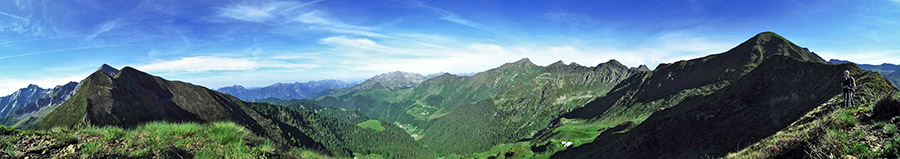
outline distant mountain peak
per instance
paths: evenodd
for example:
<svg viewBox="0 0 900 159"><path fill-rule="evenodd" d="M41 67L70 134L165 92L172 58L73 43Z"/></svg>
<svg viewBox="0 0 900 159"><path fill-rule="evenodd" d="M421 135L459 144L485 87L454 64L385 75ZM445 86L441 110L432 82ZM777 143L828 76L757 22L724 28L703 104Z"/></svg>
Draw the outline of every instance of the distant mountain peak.
<svg viewBox="0 0 900 159"><path fill-rule="evenodd" d="M850 61L844 60L834 59L830 59L828 62L828 63L837 64L847 63L851 63Z"/></svg>
<svg viewBox="0 0 900 159"><path fill-rule="evenodd" d="M523 58L512 63L532 63L529 58L525 57L527 58Z"/></svg>
<svg viewBox="0 0 900 159"><path fill-rule="evenodd" d="M34 84L30 84L25 88L28 89L34 89L35 88L40 89L40 87L38 85Z"/></svg>
<svg viewBox="0 0 900 159"><path fill-rule="evenodd" d="M241 85L233 85L228 87L233 88L245 89L246 88ZM279 83L278 83L276 84L281 84ZM225 88L224 86L223 88Z"/></svg>
<svg viewBox="0 0 900 159"><path fill-rule="evenodd" d="M559 60L555 62L547 66L563 66L567 65L561 60Z"/></svg>
<svg viewBox="0 0 900 159"><path fill-rule="evenodd" d="M727 51L723 55L738 59L743 59L748 58L755 63L762 62L763 59L778 55L791 57L803 61L811 61L821 63L825 63L826 61L816 54L803 47L798 46L785 38L773 32L762 32L749 39L737 46Z"/></svg>
<svg viewBox="0 0 900 159"><path fill-rule="evenodd" d="M598 64L597 67L605 67L622 68L626 68L628 67L618 61L614 59L612 59L608 61L607 62Z"/></svg>
<svg viewBox="0 0 900 159"><path fill-rule="evenodd" d="M106 74L111 77L115 77L120 71L121 70L116 69L113 67L107 64L103 64L99 69L98 67L98 71L100 71Z"/></svg>
<svg viewBox="0 0 900 159"><path fill-rule="evenodd" d="M625 65L614 59L611 59L604 64L607 64L613 65L615 66L619 66L626 67Z"/></svg>
<svg viewBox="0 0 900 159"><path fill-rule="evenodd" d="M651 71L647 66L642 64L643 65L640 65L637 69L641 71Z"/></svg>
<svg viewBox="0 0 900 159"><path fill-rule="evenodd" d="M529 58L523 58L519 60L511 63L507 63L500 66L500 68L516 68L523 67L527 68L532 67L536 67L538 66L531 62Z"/></svg>
<svg viewBox="0 0 900 159"><path fill-rule="evenodd" d="M427 78L423 75L415 73L398 71L389 72L377 75L351 88L351 90L358 90L376 88L387 88L392 90L406 88L414 87L426 80Z"/></svg>

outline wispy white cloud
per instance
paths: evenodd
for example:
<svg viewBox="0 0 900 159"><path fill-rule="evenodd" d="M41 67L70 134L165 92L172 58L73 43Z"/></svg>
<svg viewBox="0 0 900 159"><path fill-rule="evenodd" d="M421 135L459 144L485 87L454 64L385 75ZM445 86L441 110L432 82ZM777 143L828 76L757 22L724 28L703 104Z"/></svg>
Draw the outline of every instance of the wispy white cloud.
<svg viewBox="0 0 900 159"><path fill-rule="evenodd" d="M372 37L389 37L385 35L377 32L378 28L346 24L336 18L330 17L328 13L311 7L315 3L321 2L321 0L316 1L311 1L303 3L295 2L288 2L276 1L264 3L249 4L243 3L221 8L219 8L219 16L246 22L265 23L278 24L279 26L288 27L302 25L300 28L311 30L320 30L337 33L348 34L353 34Z"/></svg>
<svg viewBox="0 0 900 159"><path fill-rule="evenodd" d="M288 63L277 61L260 60L259 58L234 58L224 57L202 56L196 56L194 57L187 57L175 60L157 62L136 67L137 69L149 72L172 73L176 74L185 73L199 73L211 71L246 71L264 68L278 68L300 70L320 67L319 65L311 64L304 64Z"/></svg>
<svg viewBox="0 0 900 159"><path fill-rule="evenodd" d="M253 22L264 22L275 18L277 17L269 12L271 12L280 7L279 3L271 3L263 5L236 5L229 7L224 8L220 8L219 16L227 17L239 20Z"/></svg>
<svg viewBox="0 0 900 159"><path fill-rule="evenodd" d="M31 52L15 54L12 55L0 56L0 60L16 57L26 56L39 54L52 53L61 52L72 51L81 50L94 49L107 48L126 47L133 46L131 45L111 45L109 46L94 46L80 47L68 48L49 50L45 51Z"/></svg>
<svg viewBox="0 0 900 159"><path fill-rule="evenodd" d="M434 7L425 4L421 2L416 2L416 5L423 8L427 9L440 16L439 18L444 20L465 26L487 31L491 31L492 30L488 27L479 23L471 21L461 17L454 13L449 11Z"/></svg>
<svg viewBox="0 0 900 159"><path fill-rule="evenodd" d="M0 42L0 46L3 46L12 44L28 42L37 41L52 40L59 39L63 39L63 37L49 37L51 38L46 38L28 39L14 40L10 41Z"/></svg>
<svg viewBox="0 0 900 159"><path fill-rule="evenodd" d="M652 69L659 63L667 63L702 57L710 54L723 52L736 44L718 41L714 38L706 37L688 33L671 33L657 36L639 44L629 45L602 44L586 45L525 45L517 44L505 45L490 43L470 42L462 47L450 46L445 43L440 43L443 47L428 49L406 49L412 46L406 46L378 45L390 48L383 50L399 53L414 53L421 56L386 56L382 54L360 53L346 52L339 60L322 62L333 64L333 66L352 71L375 72L383 72L399 70L426 74L438 72L479 72L502 65L503 63L515 61L522 58L528 58L537 65L547 65L560 60L568 63L573 62L587 66L593 66L614 59L633 68L645 64ZM345 44L340 46L356 46L351 48L365 48L370 45L379 44L361 39L341 39ZM416 43L409 43L406 45L413 45Z"/></svg>
<svg viewBox="0 0 900 159"><path fill-rule="evenodd" d="M102 33L108 32L114 29L119 26L119 20L113 20L102 24L96 28L94 30L91 34L88 34L85 38L86 41L88 41L92 40Z"/></svg>
<svg viewBox="0 0 900 159"><path fill-rule="evenodd" d="M375 32L378 28L370 27L352 25L348 25L333 18L329 18L326 12L315 10L312 11L306 12L299 15L294 18L293 21L303 23L309 25L307 28L317 30L324 30L336 33L355 34L364 36L384 38L389 36L379 33Z"/></svg>
<svg viewBox="0 0 900 159"><path fill-rule="evenodd" d="M565 23L568 25L578 27L587 27L596 25L600 22L588 16L567 12L555 11L557 12L547 12L540 16L547 20L555 22Z"/></svg>
<svg viewBox="0 0 900 159"><path fill-rule="evenodd" d="M372 50L379 50L389 48L379 44L369 39L361 38L349 38L345 36L333 36L331 37L327 37L319 40L319 43L322 44L337 46L343 46L363 49Z"/></svg>
<svg viewBox="0 0 900 159"><path fill-rule="evenodd" d="M8 13L9 12L0 11L0 15L4 15L9 17L12 18L17 19L23 21L29 21L29 19L24 17Z"/></svg>

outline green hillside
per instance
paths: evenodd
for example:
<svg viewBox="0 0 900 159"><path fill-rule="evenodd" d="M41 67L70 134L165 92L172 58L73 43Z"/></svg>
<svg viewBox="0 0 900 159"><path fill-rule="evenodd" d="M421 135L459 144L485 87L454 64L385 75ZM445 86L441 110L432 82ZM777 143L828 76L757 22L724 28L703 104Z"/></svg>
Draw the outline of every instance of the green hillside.
<svg viewBox="0 0 900 159"><path fill-rule="evenodd" d="M651 71L645 66L630 68L614 60L591 67L559 61L546 66L533 65L527 58L478 73L470 77L445 74L428 78L415 73L393 72L376 76L358 87L329 91L328 95L313 100L272 98L247 101L188 83L168 80L127 67L112 75L99 70L87 77L71 98L58 106L40 110L31 118L1 121L21 128L33 127L37 130L22 131L0 126L0 158L179 158L524 158L827 158L837 156L848 158L896 158L900 153L900 134L897 130L900 118L900 95L891 80L894 75L863 70L853 63L829 64L813 53L772 32L762 32L726 52L693 59L661 64ZM859 85L854 107L844 107L839 81L844 70L849 70Z"/></svg>
<svg viewBox="0 0 900 159"><path fill-rule="evenodd" d="M419 145L402 129L387 123L382 131L376 131L366 128L359 127L347 120L338 119L314 113L324 107L311 104L301 104L289 106L277 106L272 104L244 102L232 96L220 93L184 82L170 81L145 73L129 67L125 67L113 77L98 70L84 80L83 84L73 97L48 114L37 128L43 130L112 126L130 130L150 122L170 122L174 123L193 122L199 123L232 122L244 127L255 135L274 141L276 145L317 151L331 156L344 157L373 155L390 158L434 158L432 152Z"/></svg>
<svg viewBox="0 0 900 159"><path fill-rule="evenodd" d="M900 88L900 71L894 71L894 72L886 74L881 74L890 81L895 88Z"/></svg>
<svg viewBox="0 0 900 159"><path fill-rule="evenodd" d="M885 97L877 95L895 93L896 89L889 87L884 79L873 72L864 72L854 65L832 65L810 62L802 62L793 58L779 57L770 57L749 73L720 90L706 96L689 98L674 106L654 113L638 125L619 133L603 132L591 143L555 154L554 157L569 158L694 158L704 156L721 156L774 134L778 131L785 128L808 112L840 94L840 88L828 85L836 84L843 70L851 70L859 79L863 90L870 91L875 95L861 98L861 103L869 103ZM617 146L610 143L630 142L630 146ZM790 72L791 76L781 76Z"/></svg>
<svg viewBox="0 0 900 159"><path fill-rule="evenodd" d="M376 89L368 89L322 97L315 101L322 105L332 105L349 109L356 109L372 118L385 120L402 126L425 146L442 155L458 154L463 155L486 150L497 144L508 143L527 138L548 126L558 115L581 106L597 97L602 96L620 81L642 71L636 68L628 68L615 60L592 67L581 66L573 63L568 65L558 62L545 67L535 65L526 58L518 61L479 73L471 77L461 77L449 74L440 75L425 81L413 88L400 90Z"/></svg>

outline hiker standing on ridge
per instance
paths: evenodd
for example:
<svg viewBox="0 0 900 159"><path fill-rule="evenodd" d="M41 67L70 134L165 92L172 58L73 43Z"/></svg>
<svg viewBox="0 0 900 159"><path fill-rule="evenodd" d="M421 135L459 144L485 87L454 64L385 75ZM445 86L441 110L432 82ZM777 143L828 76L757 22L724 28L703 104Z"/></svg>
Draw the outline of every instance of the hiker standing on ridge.
<svg viewBox="0 0 900 159"><path fill-rule="evenodd" d="M847 107L851 107L852 105L852 100L856 85L856 81L852 76L851 78L849 69L844 71L844 76L841 82L841 83L843 90L844 100L845 98L844 106Z"/></svg>

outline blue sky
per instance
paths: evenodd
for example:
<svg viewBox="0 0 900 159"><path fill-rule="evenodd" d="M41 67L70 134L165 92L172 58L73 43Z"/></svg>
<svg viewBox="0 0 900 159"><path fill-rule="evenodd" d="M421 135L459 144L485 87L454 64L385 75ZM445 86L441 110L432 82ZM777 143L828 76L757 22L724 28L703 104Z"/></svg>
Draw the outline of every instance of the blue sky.
<svg viewBox="0 0 900 159"><path fill-rule="evenodd" d="M864 63L900 63L900 0L834 1L780 1L768 0L740 2L720 0L594 1L358 1L336 0L308 1L228 0L190 1L176 0L136 0L132 1L94 0L49 1L39 0L9 0L0 2L0 95L8 94L31 83L48 87L81 80L104 63L117 67L130 66L172 80L179 80L214 88L237 84L253 87L276 83L325 79L362 80L380 73L398 70L425 74L440 72L463 73L478 72L526 57L542 66L559 60L591 66L614 58L631 67L645 64L652 68L659 64L694 58L725 51L759 32L774 31L828 59L835 58Z"/></svg>

